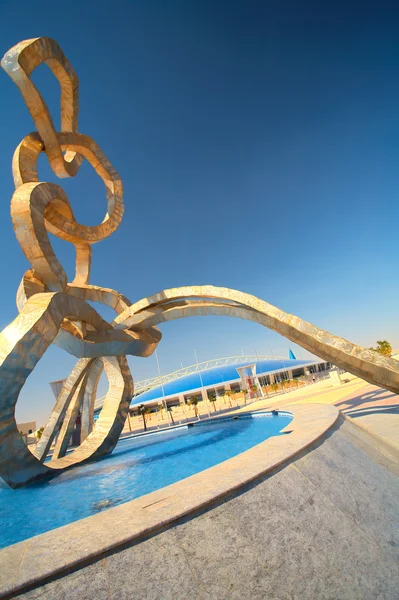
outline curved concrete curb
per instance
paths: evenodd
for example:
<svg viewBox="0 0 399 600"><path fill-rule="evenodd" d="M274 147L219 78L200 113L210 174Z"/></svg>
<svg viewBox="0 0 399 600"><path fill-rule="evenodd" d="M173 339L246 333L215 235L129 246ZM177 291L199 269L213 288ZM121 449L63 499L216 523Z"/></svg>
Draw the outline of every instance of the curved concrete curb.
<svg viewBox="0 0 399 600"><path fill-rule="evenodd" d="M397 465L399 465L399 450L386 439L374 432L366 426L357 422L356 420L342 412L341 415L346 422L351 426L351 433L356 438L358 443L366 443L371 448L388 458ZM368 442L365 442L366 438ZM364 436L367 435L367 438Z"/></svg>
<svg viewBox="0 0 399 600"><path fill-rule="evenodd" d="M278 409L293 414L294 419L285 429L288 434L271 438L247 451L213 467L161 489L105 511L0 550L0 598L11 598L17 593L42 584L56 576L79 567L125 545L134 543L169 526L179 519L205 508L287 462L323 436L337 421L340 412L332 405L310 404L284 407Z"/></svg>

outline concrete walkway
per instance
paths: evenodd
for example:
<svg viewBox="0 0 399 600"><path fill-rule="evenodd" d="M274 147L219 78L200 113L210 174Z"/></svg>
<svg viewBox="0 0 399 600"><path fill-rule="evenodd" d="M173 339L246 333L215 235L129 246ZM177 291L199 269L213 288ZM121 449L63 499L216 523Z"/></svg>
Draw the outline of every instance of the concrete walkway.
<svg viewBox="0 0 399 600"><path fill-rule="evenodd" d="M356 421L341 419L323 441L255 485L249 485L240 494L192 519L187 517L179 524L137 544L104 556L100 560L17 597L21 599L61 600L128 600L133 597L145 600L232 600L236 599L305 600L316 598L320 600L397 600L399 585L399 531L397 526L399 510L399 458L394 446L399 450L399 397L356 378L334 388L329 381L322 381L306 388L263 399L240 408L236 412L276 408L291 404L314 403L332 404ZM376 436L380 436L390 443L388 454Z"/></svg>
<svg viewBox="0 0 399 600"><path fill-rule="evenodd" d="M359 378L353 378L350 382L344 383L340 386L333 387L328 380L320 382L306 388L280 395L270 399L264 398L247 407L243 407L236 412L240 412L276 408L280 405L285 405L303 403L320 403L334 404L340 410L368 429L374 434L380 436L399 450L399 396L384 389L371 385Z"/></svg>
<svg viewBox="0 0 399 600"><path fill-rule="evenodd" d="M339 409L375 434L380 436L394 446L399 450L399 396L391 392L372 385L366 385L359 390L353 392L335 404Z"/></svg>
<svg viewBox="0 0 399 600"><path fill-rule="evenodd" d="M324 441L256 485L251 485L243 492L196 517L184 519L179 524L141 542L105 556L93 563L43 586L17 596L21 600L132 600L293 600L397 600L399 585L399 531L397 524L399 509L399 492L398 463L391 463L374 448L373 436L348 421L340 422Z"/></svg>
<svg viewBox="0 0 399 600"><path fill-rule="evenodd" d="M293 403L318 403L335 404L345 397L358 391L366 385L365 381L356 378L351 382L337 386L333 386L329 380L324 380L304 388L277 395L270 398L264 398L245 407L241 407L239 412L247 410L259 410L284 404L285 405Z"/></svg>

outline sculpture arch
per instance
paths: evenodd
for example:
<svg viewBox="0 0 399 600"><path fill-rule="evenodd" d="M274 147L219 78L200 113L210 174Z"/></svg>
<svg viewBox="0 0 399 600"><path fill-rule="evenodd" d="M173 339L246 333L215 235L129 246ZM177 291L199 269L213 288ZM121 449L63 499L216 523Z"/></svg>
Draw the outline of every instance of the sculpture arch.
<svg viewBox="0 0 399 600"><path fill-rule="evenodd" d="M212 286L191 286L169 289L147 298L131 306L115 319L115 324L121 323L137 331L144 330L166 321L192 316L211 315L220 315L236 317L256 322L280 334L320 357L372 383L399 394L399 363L395 360L381 355L372 350L356 345L345 339L330 333L294 315L289 314L258 298L240 291Z"/></svg>

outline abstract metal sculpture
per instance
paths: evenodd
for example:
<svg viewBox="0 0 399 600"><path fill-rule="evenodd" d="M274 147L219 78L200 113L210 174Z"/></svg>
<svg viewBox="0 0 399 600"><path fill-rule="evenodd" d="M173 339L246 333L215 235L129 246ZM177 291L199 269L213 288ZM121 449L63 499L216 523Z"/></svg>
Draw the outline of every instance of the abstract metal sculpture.
<svg viewBox="0 0 399 600"><path fill-rule="evenodd" d="M114 327L102 319L86 301L97 301L113 307L118 314L131 305L128 300L115 291L90 285L91 245L107 237L117 229L123 217L123 189L120 177L95 142L90 138L77 132L78 120L78 78L56 42L48 38L39 38L21 42L7 52L2 61L2 66L18 86L29 109L38 131L27 136L16 149L13 160L15 191L11 201L11 214L16 236L32 268L23 277L17 295L18 316L0 335L0 474L10 486L14 487L112 451L122 430L133 391L133 383L125 354L147 356L153 352L161 336L159 331L151 327L139 332ZM45 430L33 453L26 447L17 430L14 414L16 401L24 382L49 345L53 342L80 359L62 389ZM54 172L58 177L71 177L77 173L85 157L104 181L108 205L108 211L102 223L94 227L86 227L77 223L65 192L56 184L39 182L37 168L38 155L45 151ZM32 71L42 63L47 63L61 85L61 133L56 132L46 104L30 78ZM50 244L48 232L72 243L76 249L76 277L70 284ZM108 377L109 389L99 421L93 431L93 405L98 381L103 369ZM80 408L82 411L82 444L71 454L64 456ZM58 438L50 463L42 464L57 434Z"/></svg>
<svg viewBox="0 0 399 600"><path fill-rule="evenodd" d="M20 42L6 53L1 64L19 88L38 130L24 138L15 151L12 164L15 189L11 202L11 215L17 239L32 268L24 274L17 293L18 316L0 335L0 476L13 488L111 452L115 446L123 428L133 391L133 382L125 355L150 356L162 337L156 325L165 321L189 316L226 315L255 321L279 333L319 356L377 385L399 393L399 363L328 333L255 297L238 291L210 286L192 286L167 290L133 304L115 290L90 285L91 245L106 238L117 229L123 217L123 191L121 179L96 143L89 137L78 133L78 78L57 43L49 38L38 38ZM14 414L17 399L26 379L46 350L53 342L79 359L63 386L42 436L32 453L18 433ZM54 172L59 178L75 176L83 160L88 160L105 184L109 211L100 225L90 227L77 224L66 193L58 185L38 181L37 158L44 151ZM56 132L46 104L29 76L42 62L49 66L61 86L61 132ZM72 243L76 250L76 273L73 282L69 281L52 248L47 232ZM103 369L108 377L109 387L100 416L94 427L93 413L97 384ZM65 453L79 410L82 414L81 445L69 454ZM86 301L103 303L115 309L117 315L112 323L106 322ZM51 461L44 461L57 435Z"/></svg>

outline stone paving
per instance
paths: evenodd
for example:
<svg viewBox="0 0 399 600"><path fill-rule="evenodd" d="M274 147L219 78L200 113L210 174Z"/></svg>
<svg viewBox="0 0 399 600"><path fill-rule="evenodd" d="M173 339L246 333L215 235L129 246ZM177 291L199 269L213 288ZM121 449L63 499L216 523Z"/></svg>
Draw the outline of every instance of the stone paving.
<svg viewBox="0 0 399 600"><path fill-rule="evenodd" d="M84 563L91 562L125 545L134 545L183 519L194 515L236 493L272 471L289 462L322 437L337 423L339 412L333 405L306 404L293 408L294 420L283 429L288 435L275 436L224 462L168 486L99 513L0 550L0 598L5 598L27 588L41 585L44 580L56 577L78 568Z"/></svg>
<svg viewBox="0 0 399 600"><path fill-rule="evenodd" d="M368 453L369 433L360 430L354 433L364 439L361 445L351 431L357 427L346 420L322 444L260 483L217 507L131 547L101 559L87 567L19 596L19 600L92 600L128 600L135 598L142 600L366 600L397 600L399 585L399 531L397 524L399 509L399 478L379 460L378 454Z"/></svg>
<svg viewBox="0 0 399 600"><path fill-rule="evenodd" d="M333 432L322 444L261 483L216 508L130 547L98 560L93 564L31 591L14 597L24 599L61 600L109 598L176 599L194 598L212 600L241 598L281 600L323 599L396 600L399 587L398 522L399 463L397 451L386 453L368 429L399 449L399 397L356 378L335 388L327 381L271 398L265 398L235 410L239 412L308 403L333 404L367 429L359 428L347 421Z"/></svg>
<svg viewBox="0 0 399 600"><path fill-rule="evenodd" d="M334 404L338 409L375 434L380 436L392 445L399 449L399 396L387 390L371 385L359 378L355 378L350 381L334 388L327 380L301 390L295 391L270 399L263 399L251 405L249 410L259 410L269 408L275 408L283 401L285 406L292 404L313 403ZM238 412L248 410L247 406L242 408Z"/></svg>
<svg viewBox="0 0 399 600"><path fill-rule="evenodd" d="M358 423L385 439L399 450L399 396L389 391L370 385L366 385L356 392L351 393L339 402L334 403L338 409L343 411Z"/></svg>

